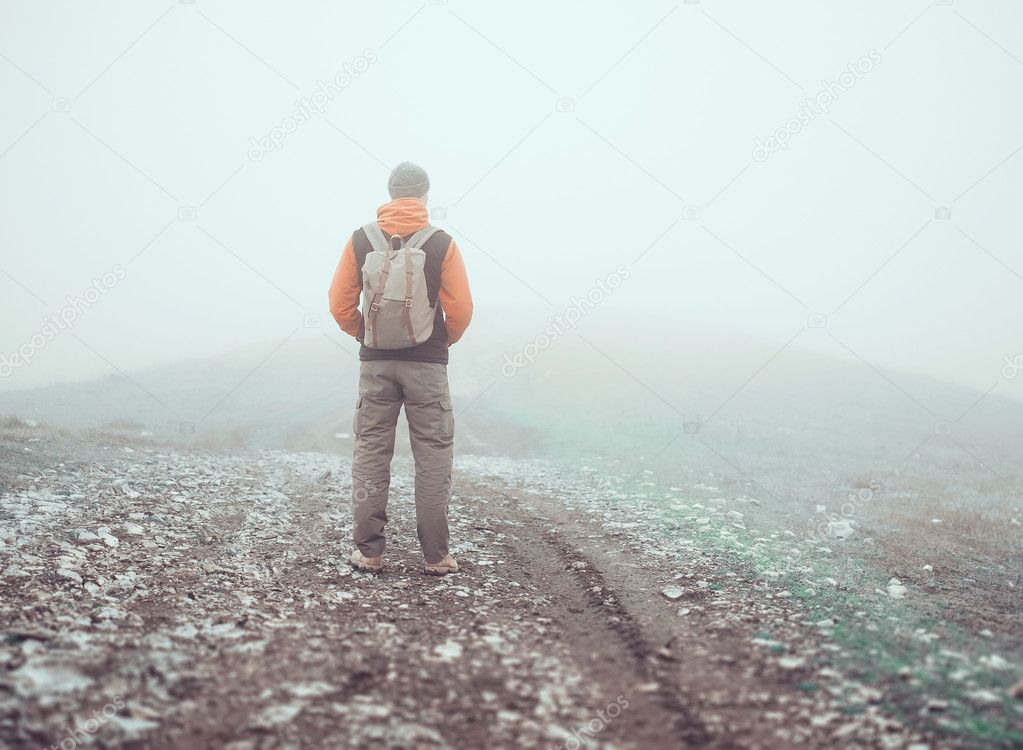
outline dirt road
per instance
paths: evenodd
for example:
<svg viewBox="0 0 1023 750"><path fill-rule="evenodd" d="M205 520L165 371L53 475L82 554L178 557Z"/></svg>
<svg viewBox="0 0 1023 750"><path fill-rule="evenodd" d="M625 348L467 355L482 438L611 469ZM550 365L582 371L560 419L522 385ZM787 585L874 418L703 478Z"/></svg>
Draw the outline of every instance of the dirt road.
<svg viewBox="0 0 1023 750"><path fill-rule="evenodd" d="M349 464L333 455L271 453L235 455L183 452L108 437L86 438L41 432L5 438L0 513L0 617L5 637L0 649L0 743L12 747L174 747L285 748L876 747L947 746L909 730L885 712L879 692L827 666L827 650L786 596L769 582L738 572L716 553L681 539L670 549L650 540L641 511L620 519L611 505L600 512L582 501L532 489L543 484L508 460L463 459L451 508L453 548L463 572L441 579L423 576L416 542L408 465L395 462L386 572L376 577L347 569ZM848 712L850 693L861 696L862 710Z"/></svg>

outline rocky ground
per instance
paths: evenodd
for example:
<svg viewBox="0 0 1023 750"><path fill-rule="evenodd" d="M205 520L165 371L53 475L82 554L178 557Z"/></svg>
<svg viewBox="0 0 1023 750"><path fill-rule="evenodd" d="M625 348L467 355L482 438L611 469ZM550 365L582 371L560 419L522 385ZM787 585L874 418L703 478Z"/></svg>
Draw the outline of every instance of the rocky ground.
<svg viewBox="0 0 1023 750"><path fill-rule="evenodd" d="M423 576L416 541L409 465L395 461L389 543L383 575L356 573L347 568L349 462L336 456L271 452L233 454L179 450L113 436L64 434L22 426L2 432L0 451L0 746L61 747L398 748L571 748L784 747L929 748L970 746L893 710L890 691L842 668L827 635L833 623L812 622L779 581L744 572L726 553L683 531L669 537L653 535L656 512L592 493L536 462L461 457L451 509L453 550L463 571L441 579Z"/></svg>

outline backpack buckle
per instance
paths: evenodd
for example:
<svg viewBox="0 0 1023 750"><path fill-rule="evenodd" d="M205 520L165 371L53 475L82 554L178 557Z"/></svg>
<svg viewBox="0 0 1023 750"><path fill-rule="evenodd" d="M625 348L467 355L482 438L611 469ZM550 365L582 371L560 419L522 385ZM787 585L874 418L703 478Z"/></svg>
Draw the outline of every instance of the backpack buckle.
<svg viewBox="0 0 1023 750"><path fill-rule="evenodd" d="M412 299L410 298L406 298L405 301L405 307L407 308L411 308L412 306Z"/></svg>

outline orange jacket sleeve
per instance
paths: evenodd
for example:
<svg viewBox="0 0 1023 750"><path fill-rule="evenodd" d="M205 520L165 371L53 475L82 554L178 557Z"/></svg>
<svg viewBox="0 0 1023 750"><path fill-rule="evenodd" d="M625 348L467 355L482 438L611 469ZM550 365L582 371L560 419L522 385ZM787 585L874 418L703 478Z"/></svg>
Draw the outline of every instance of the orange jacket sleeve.
<svg viewBox="0 0 1023 750"><path fill-rule="evenodd" d="M345 245L329 290L329 305L331 314L344 332L357 338L360 333L362 319L359 304L362 288L351 237Z"/></svg>
<svg viewBox="0 0 1023 750"><path fill-rule="evenodd" d="M473 313L473 304L466 271L462 256L454 240L452 240L442 265L439 298L444 312L449 345L456 343L462 336L469 324Z"/></svg>

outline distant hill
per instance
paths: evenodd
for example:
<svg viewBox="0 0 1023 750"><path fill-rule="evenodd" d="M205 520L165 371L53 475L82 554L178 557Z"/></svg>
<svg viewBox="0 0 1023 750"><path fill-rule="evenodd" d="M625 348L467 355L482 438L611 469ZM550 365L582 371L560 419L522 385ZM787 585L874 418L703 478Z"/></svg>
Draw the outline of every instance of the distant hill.
<svg viewBox="0 0 1023 750"><path fill-rule="evenodd" d="M953 438L975 446L999 466L1017 466L1023 438L1023 403L916 375L875 370L863 363L805 352L796 341L779 353L784 342L752 341L723 330L693 329L666 321L634 325L597 313L551 343L540 334L550 322L542 318L511 323L509 316L476 322L465 342L452 349L451 379L462 449L488 453L650 455L681 433L768 463L791 461L804 454L849 455L861 460L889 461L907 455L929 436L946 443ZM151 433L155 439L221 445L348 451L358 368L355 345L326 330L300 334L275 351L275 341L201 361L187 361L98 380L0 394L0 412L61 426Z"/></svg>

